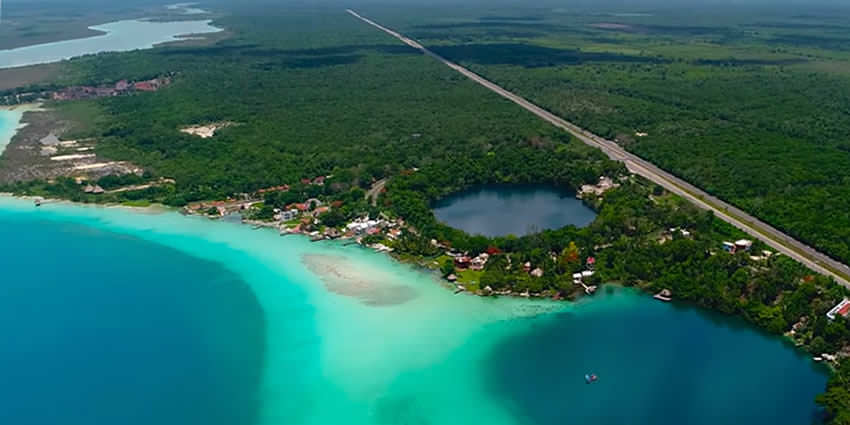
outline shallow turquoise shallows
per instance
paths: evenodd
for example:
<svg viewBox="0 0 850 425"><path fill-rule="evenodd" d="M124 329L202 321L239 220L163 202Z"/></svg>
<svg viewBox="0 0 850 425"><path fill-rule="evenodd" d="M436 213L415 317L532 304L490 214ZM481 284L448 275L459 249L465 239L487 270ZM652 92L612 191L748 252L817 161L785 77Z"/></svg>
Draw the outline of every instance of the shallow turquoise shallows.
<svg viewBox="0 0 850 425"><path fill-rule="evenodd" d="M4 50L0 50L0 69L55 62L79 56L104 52L119 52L150 48L158 44L179 40L183 36L194 34L203 34L221 31L221 29L211 25L211 20L163 22L140 20L125 20L89 27L93 30L103 32L103 34L84 38L54 42Z"/></svg>
<svg viewBox="0 0 850 425"><path fill-rule="evenodd" d="M105 424L378 424L681 424L708 414L714 423L798 424L815 411L813 396L824 387L825 375L787 346L729 320L657 302L638 293L623 290L570 304L511 299L487 299L453 294L431 276L366 250L329 243L311 243L303 238L166 212L48 203L37 209L29 201L0 198L0 263L5 271L0 286L0 380L0 415L16 424L68 423ZM583 384L585 372L601 376L595 384Z"/></svg>
<svg viewBox="0 0 850 425"><path fill-rule="evenodd" d="M0 109L0 153L1 155L14 136L20 123L23 113L23 109L17 108L13 110L7 109Z"/></svg>
<svg viewBox="0 0 850 425"><path fill-rule="evenodd" d="M442 222L471 234L479 234L492 237L510 235L520 236L548 229L556 229L569 225L583 227L591 223L596 217L596 213L581 201L575 198L575 193L546 186L520 185L490 185L475 187L440 200L434 207L434 214Z"/></svg>

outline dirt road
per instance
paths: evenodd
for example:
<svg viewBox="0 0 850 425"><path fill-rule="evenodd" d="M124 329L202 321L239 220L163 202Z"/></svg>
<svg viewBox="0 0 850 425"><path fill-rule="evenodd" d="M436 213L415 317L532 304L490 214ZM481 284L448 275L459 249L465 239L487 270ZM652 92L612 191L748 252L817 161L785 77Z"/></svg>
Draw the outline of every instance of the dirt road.
<svg viewBox="0 0 850 425"><path fill-rule="evenodd" d="M850 267L837 261L791 237L735 207L709 194L647 161L625 150L614 142L595 135L549 112L521 97L470 71L436 54L415 41L360 15L355 10L347 9L348 13L430 56L492 91L510 100L552 124L567 131L586 144L598 148L611 158L624 163L631 172L640 175L674 193L687 199L699 207L711 211L719 218L729 223L754 237L759 239L778 251L802 263L813 270L831 277L844 286L850 288Z"/></svg>

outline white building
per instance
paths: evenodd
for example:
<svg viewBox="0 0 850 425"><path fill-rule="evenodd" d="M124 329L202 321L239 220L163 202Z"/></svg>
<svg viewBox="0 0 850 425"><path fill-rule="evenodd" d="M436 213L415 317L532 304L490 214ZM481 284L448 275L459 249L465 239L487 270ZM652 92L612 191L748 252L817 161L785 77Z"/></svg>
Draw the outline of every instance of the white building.
<svg viewBox="0 0 850 425"><path fill-rule="evenodd" d="M750 240L743 239L735 242L736 251L744 250L745 251L749 251L752 246L753 242Z"/></svg>
<svg viewBox="0 0 850 425"><path fill-rule="evenodd" d="M296 219L299 215L299 211L296 209L292 209L287 211L283 211L278 215L280 216L280 220L285 221L290 221Z"/></svg>

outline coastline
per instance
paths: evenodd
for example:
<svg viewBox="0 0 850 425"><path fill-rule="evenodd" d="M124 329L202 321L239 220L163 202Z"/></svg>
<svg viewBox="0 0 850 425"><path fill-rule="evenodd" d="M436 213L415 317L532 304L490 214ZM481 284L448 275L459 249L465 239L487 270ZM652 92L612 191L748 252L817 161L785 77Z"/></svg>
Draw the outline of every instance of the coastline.
<svg viewBox="0 0 850 425"><path fill-rule="evenodd" d="M14 111L20 109L24 109L23 113L24 112L32 110L33 111L37 111L43 105L39 101L34 103L25 103L13 105L0 105L0 110L5 111Z"/></svg>
<svg viewBox="0 0 850 425"><path fill-rule="evenodd" d="M519 423L512 408L484 385L483 375L493 368L486 360L503 341L523 335L563 314L581 316L591 311L615 311L620 307L595 302L589 297L568 303L512 297L455 297L435 273L424 273L417 267L363 247L354 250L338 241L315 244L307 238L282 238L272 231L253 231L239 223L182 216L176 209L76 203L60 200L42 206L45 220L67 220L171 246L191 255L223 264L248 282L268 316L269 357L263 385L265 403L262 424L269 424L315 403L333 406L305 419L306 424L340 423L341 411L347 415L346 423L373 425L373 418L362 410L364 405L377 409L387 408L383 397L375 401L376 393L398 398L415 397L417 409L437 417L433 424L451 424L459 417L473 422L484 417L490 424L513 425ZM29 202L33 197L0 196L0 210L7 206L26 212L39 211ZM319 337L303 330L304 321L292 321L292 314L307 309ZM455 390L422 394L423 383L438 385L452 382ZM322 396L316 399L287 392L294 382ZM634 288L633 300L656 309L666 309ZM303 364L304 344L317 351L318 365ZM319 269L304 267L305 255L319 261ZM283 343L284 335L303 334L291 343ZM349 293L348 283L369 280ZM458 406L457 391L470 395ZM302 364L293 379L292 364ZM296 289L296 299L282 295ZM322 269L325 265L335 269L325 274ZM440 413L449 405L451 412Z"/></svg>
<svg viewBox="0 0 850 425"><path fill-rule="evenodd" d="M88 26L87 31L97 32L96 34L84 37L67 39L50 42L29 45L0 51L0 69L8 69L56 63L94 53L119 52L154 48L161 44L184 40L181 36L197 36L205 34L211 34L224 31L224 28L212 26L212 19L194 20L166 21L161 22L142 18L126 19ZM138 24L174 24L199 25L174 34L160 35L135 46L127 46L109 47L93 49L79 46L92 41L100 41L121 33L113 27L124 25L136 25ZM42 55L37 58L11 59L21 52L30 52L48 49L48 52L35 53ZM49 50L58 48L71 49L71 51L58 54Z"/></svg>

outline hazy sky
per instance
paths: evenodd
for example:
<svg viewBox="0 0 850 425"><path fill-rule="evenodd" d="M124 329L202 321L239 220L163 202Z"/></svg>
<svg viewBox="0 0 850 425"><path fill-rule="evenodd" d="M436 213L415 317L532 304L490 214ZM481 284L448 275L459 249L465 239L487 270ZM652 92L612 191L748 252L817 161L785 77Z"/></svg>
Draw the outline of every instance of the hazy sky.
<svg viewBox="0 0 850 425"><path fill-rule="evenodd" d="M375 5L384 4L397 6L406 5L425 7L432 4L464 6L477 5L493 7L502 7L514 5L523 9L539 7L544 8L623 10L653 9L658 10L669 9L718 7L765 6L775 9L790 7L800 12L813 7L822 6L850 8L850 0L199 0L198 4L228 4L235 5L254 4L277 5L284 7L288 5L338 5L342 7L364 5ZM5 7L48 7L52 4L63 8L71 5L92 11L96 8L131 8L135 6L149 7L153 5L163 5L181 2L189 2L193 0L0 0Z"/></svg>

